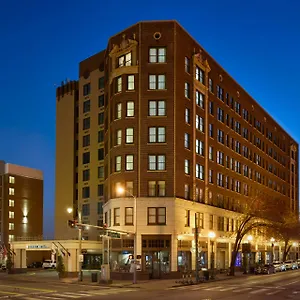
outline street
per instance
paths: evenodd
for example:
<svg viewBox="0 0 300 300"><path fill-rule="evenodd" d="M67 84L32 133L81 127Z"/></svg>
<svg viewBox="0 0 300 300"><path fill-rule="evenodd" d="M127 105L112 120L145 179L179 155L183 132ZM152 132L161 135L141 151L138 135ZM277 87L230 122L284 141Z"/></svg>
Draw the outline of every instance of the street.
<svg viewBox="0 0 300 300"><path fill-rule="evenodd" d="M259 300L266 299L274 300L285 299L300 299L300 270L279 273L268 275L239 276L235 278L186 286L173 287L165 285L163 280L155 284L147 283L141 284L138 288L133 286L119 287L109 287L97 285L90 285L82 283L67 283L48 281L50 282L33 282L22 280L22 277L10 277L5 279L0 279L0 299L15 298L22 300L32 300L36 299L47 300L80 299L105 299L109 300L130 299L149 299L160 298L172 300L180 299L191 300L214 300L223 299L230 300L255 299Z"/></svg>

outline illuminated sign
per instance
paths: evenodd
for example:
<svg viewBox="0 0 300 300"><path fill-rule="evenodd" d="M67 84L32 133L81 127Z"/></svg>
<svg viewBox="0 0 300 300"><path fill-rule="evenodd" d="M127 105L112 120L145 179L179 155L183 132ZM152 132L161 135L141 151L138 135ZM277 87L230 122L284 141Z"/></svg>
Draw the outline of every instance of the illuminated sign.
<svg viewBox="0 0 300 300"><path fill-rule="evenodd" d="M51 249L46 245L27 245L27 249Z"/></svg>

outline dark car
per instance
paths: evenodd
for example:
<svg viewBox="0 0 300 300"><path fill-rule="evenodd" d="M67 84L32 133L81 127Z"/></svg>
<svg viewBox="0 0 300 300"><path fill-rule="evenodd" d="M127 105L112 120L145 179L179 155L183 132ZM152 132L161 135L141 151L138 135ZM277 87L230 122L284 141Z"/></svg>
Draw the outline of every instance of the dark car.
<svg viewBox="0 0 300 300"><path fill-rule="evenodd" d="M266 264L264 265L260 265L256 267L254 272L256 273L254 274L269 274L276 273L276 272L275 268L273 264Z"/></svg>
<svg viewBox="0 0 300 300"><path fill-rule="evenodd" d="M44 263L40 262L32 262L31 264L26 267L29 268L42 268L42 264Z"/></svg>

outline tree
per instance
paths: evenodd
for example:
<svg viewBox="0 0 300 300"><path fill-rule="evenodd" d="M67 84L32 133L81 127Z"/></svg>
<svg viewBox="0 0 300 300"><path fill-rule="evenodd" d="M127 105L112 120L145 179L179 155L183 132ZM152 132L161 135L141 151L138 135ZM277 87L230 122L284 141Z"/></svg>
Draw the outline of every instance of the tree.
<svg viewBox="0 0 300 300"><path fill-rule="evenodd" d="M10 250L7 251L7 255L6 266L7 272L10 272L12 270L13 264Z"/></svg>
<svg viewBox="0 0 300 300"><path fill-rule="evenodd" d="M234 276L235 272L235 264L240 246L245 236L255 229L267 228L272 226L273 218L277 218L276 207L276 200L271 198L261 190L256 192L256 195L252 197L244 197L237 200L238 204L237 205L239 213L236 213L236 221L235 240L232 252L229 275Z"/></svg>
<svg viewBox="0 0 300 300"><path fill-rule="evenodd" d="M65 266L63 262L63 258L60 252L61 251L58 251L56 252L57 256L57 262L56 269L60 277L61 276L65 273Z"/></svg>

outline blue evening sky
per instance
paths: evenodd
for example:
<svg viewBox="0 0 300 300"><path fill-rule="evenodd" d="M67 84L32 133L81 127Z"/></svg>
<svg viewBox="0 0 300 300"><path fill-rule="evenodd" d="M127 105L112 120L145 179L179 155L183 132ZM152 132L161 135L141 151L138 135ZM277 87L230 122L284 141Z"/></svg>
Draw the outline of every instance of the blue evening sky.
<svg viewBox="0 0 300 300"><path fill-rule="evenodd" d="M300 106L299 102L300 70L300 0L256 0L248 1L234 0L185 1L153 0L149 1L59 0L44 1L38 0L0 0L0 105L0 159L13 163L40 169L44 172L44 232L47 237L53 235L54 201L55 138L55 86L65 79L77 79L79 62L105 48L109 37L135 23L142 20L176 19L225 69L232 76L298 141L300 140L299 118Z"/></svg>

